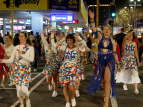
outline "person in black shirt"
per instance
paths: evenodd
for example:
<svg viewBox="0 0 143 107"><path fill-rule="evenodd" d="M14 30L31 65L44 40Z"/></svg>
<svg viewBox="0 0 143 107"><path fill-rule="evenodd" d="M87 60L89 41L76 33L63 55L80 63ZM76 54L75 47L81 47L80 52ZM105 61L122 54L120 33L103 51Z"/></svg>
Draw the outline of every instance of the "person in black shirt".
<svg viewBox="0 0 143 107"><path fill-rule="evenodd" d="M120 33L116 35L115 36L115 41L119 44L120 48L120 52L122 53L122 48L123 38L124 38L126 34L124 34L124 28L121 28L121 33ZM121 54L120 53L120 55L121 55Z"/></svg>
<svg viewBox="0 0 143 107"><path fill-rule="evenodd" d="M19 33L18 33L16 34L15 35L14 42L14 46L17 46L19 43Z"/></svg>

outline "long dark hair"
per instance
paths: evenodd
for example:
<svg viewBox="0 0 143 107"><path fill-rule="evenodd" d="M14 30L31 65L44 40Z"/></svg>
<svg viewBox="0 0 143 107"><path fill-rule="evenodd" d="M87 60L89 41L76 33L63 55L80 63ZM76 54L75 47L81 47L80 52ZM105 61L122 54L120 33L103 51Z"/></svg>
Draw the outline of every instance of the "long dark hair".
<svg viewBox="0 0 143 107"><path fill-rule="evenodd" d="M31 45L32 45L32 43L27 36L27 33L25 32L20 32L20 33L24 34L25 38L27 38L27 41L26 42Z"/></svg>
<svg viewBox="0 0 143 107"><path fill-rule="evenodd" d="M49 42L49 38L51 35L52 34L48 33L48 36L47 41L49 45L50 43ZM54 37L54 41L57 42L55 35Z"/></svg>
<svg viewBox="0 0 143 107"><path fill-rule="evenodd" d="M75 43L75 39L74 34L68 34L66 38L66 42L67 44L67 39L73 39L73 43Z"/></svg>

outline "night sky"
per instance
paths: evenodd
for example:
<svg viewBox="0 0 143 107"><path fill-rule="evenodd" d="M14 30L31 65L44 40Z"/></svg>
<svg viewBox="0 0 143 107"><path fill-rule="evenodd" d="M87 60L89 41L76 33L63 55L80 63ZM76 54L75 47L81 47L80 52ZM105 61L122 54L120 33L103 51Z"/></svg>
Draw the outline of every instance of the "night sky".
<svg viewBox="0 0 143 107"><path fill-rule="evenodd" d="M116 7L116 11L117 11L122 8L127 7L129 8L129 4L133 4L129 1L131 0L115 0ZM113 1L111 0L99 0L100 4L111 4L109 3ZM86 0L87 4L89 5L93 5L93 1L92 3L93 0ZM140 2L142 5L142 6L136 8L142 8L143 5L143 0L140 0L139 4ZM96 4L96 0L94 0L94 6Z"/></svg>

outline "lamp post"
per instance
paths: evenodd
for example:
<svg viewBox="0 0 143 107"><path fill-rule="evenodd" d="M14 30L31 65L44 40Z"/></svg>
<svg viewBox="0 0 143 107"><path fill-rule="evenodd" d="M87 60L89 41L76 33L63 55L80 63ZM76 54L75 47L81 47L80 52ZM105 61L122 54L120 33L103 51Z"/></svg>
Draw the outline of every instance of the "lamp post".
<svg viewBox="0 0 143 107"><path fill-rule="evenodd" d="M141 6L141 4L136 5L138 4L136 3L141 1L139 0L130 0L130 2L134 2L134 5L130 4L129 6L134 6L134 29L136 28L135 24L136 26L136 11L135 13L136 9L136 6Z"/></svg>

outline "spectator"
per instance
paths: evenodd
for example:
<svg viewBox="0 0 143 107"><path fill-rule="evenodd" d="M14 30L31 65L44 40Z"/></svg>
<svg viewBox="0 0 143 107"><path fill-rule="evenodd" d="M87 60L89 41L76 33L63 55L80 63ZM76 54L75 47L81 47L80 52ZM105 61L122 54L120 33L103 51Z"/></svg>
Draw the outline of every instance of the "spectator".
<svg viewBox="0 0 143 107"><path fill-rule="evenodd" d="M121 33L120 33L116 35L115 36L115 41L119 44L120 50L120 52L122 52L122 48L123 38L124 38L126 34L124 32L124 28L121 28Z"/></svg>
<svg viewBox="0 0 143 107"><path fill-rule="evenodd" d="M139 40L140 45L139 48L139 60L141 64L142 53L143 51L143 34L142 32L141 37Z"/></svg>
<svg viewBox="0 0 143 107"><path fill-rule="evenodd" d="M4 44L4 41L0 32L0 43Z"/></svg>
<svg viewBox="0 0 143 107"><path fill-rule="evenodd" d="M18 33L16 34L15 35L14 42L14 46L17 46L19 43L19 33Z"/></svg>

